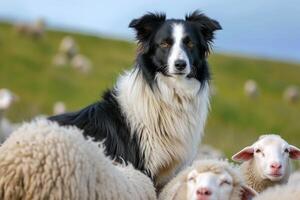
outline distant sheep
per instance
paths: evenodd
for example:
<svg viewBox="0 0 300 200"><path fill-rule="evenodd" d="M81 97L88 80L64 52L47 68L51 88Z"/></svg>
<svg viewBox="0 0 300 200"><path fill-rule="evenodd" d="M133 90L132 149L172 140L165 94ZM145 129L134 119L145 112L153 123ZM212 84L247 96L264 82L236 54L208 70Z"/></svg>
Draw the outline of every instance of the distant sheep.
<svg viewBox="0 0 300 200"><path fill-rule="evenodd" d="M56 102L53 106L53 114L56 115L62 114L66 112L66 106L64 102L58 101L60 102Z"/></svg>
<svg viewBox="0 0 300 200"><path fill-rule="evenodd" d="M276 186L272 188L270 188L260 194L255 198L252 200L299 200L300 198L300 184L294 184L296 185L290 184L286 185L284 185Z"/></svg>
<svg viewBox="0 0 300 200"><path fill-rule="evenodd" d="M75 56L74 56L71 61L71 66L75 69L79 70L81 72L86 73L90 72L91 68L91 63L89 59L86 56L79 54Z"/></svg>
<svg viewBox="0 0 300 200"><path fill-rule="evenodd" d="M13 103L14 102L17 100L17 96L9 90L5 88L1 89L0 90L0 144L5 141L5 140L16 127L15 125L9 122L10 121L5 118L5 113Z"/></svg>
<svg viewBox="0 0 300 200"><path fill-rule="evenodd" d="M245 200L250 199L258 194L253 190L244 184L244 182L239 170L234 166L226 161L214 160L202 160L194 162L192 166L181 172L172 180L165 186L159 196L159 200L194 200L198 199L233 200Z"/></svg>
<svg viewBox="0 0 300 200"><path fill-rule="evenodd" d="M201 144L201 146L199 147L197 155L195 160L204 159L224 159L226 158L224 153L218 149L215 148L209 145L205 144Z"/></svg>
<svg viewBox="0 0 300 200"><path fill-rule="evenodd" d="M283 96L284 100L285 100L290 103L295 103L299 101L300 97L300 95L299 88L295 86L289 86L284 92Z"/></svg>
<svg viewBox="0 0 300 200"><path fill-rule="evenodd" d="M259 96L259 91L256 81L252 80L247 80L245 83L244 87L244 91L246 96L253 99Z"/></svg>
<svg viewBox="0 0 300 200"><path fill-rule="evenodd" d="M62 54L66 55L68 59L72 59L78 52L78 48L76 43L74 39L71 36L67 36L63 38L60 44L59 50Z"/></svg>
<svg viewBox="0 0 300 200"><path fill-rule="evenodd" d="M33 24L19 23L16 24L15 27L16 32L20 34L20 35L24 35L29 36L35 39L39 39L43 37L45 32L45 21L42 19L37 19Z"/></svg>
<svg viewBox="0 0 300 200"><path fill-rule="evenodd" d="M261 192L267 188L274 185L287 183L290 175L290 159L300 159L300 149L294 146L290 145L278 135L262 135L255 143L250 146L246 147L231 158L235 161L242 162L241 169L245 177L247 184L248 185L258 192Z"/></svg>
<svg viewBox="0 0 300 200"><path fill-rule="evenodd" d="M85 199L94 200L98 199L105 200L113 199L124 200L130 200L147 199L151 200L156 198L154 187L150 179L145 175L131 166L115 166L111 160L105 156L103 150L99 144L84 138L82 131L74 127L61 127L57 124L44 119L40 119L29 123L25 123L10 136L0 148L0 199L16 199L20 200L39 199L64 199L81 200Z"/></svg>

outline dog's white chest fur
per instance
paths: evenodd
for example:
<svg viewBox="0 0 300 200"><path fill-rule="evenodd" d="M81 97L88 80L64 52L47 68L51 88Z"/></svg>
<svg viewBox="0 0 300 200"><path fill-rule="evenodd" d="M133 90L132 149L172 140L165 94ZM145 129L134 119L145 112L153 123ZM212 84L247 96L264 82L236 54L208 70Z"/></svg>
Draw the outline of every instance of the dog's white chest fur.
<svg viewBox="0 0 300 200"><path fill-rule="evenodd" d="M166 77L160 74L156 75L157 86L151 89L142 76L137 70L132 70L119 78L116 89L117 91L117 98L131 128L132 134L137 134L141 141L141 150L144 154L145 160L145 167L154 177L155 181L158 186L164 183L185 165L190 163L196 154L198 145L201 140L209 106L209 86L207 82L200 90L200 82L194 79L188 79L181 77Z"/></svg>

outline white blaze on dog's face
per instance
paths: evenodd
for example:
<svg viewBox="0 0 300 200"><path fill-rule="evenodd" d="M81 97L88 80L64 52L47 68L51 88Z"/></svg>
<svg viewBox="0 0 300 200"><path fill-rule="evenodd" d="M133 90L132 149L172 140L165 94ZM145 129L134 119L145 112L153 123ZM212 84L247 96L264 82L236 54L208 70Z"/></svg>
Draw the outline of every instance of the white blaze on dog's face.
<svg viewBox="0 0 300 200"><path fill-rule="evenodd" d="M173 44L170 50L168 61L168 70L169 74L188 75L191 71L190 61L186 51L184 47L184 39L186 35L183 24L179 23L175 23L173 24L172 25L172 36Z"/></svg>
<svg viewBox="0 0 300 200"><path fill-rule="evenodd" d="M233 189L232 178L228 172L224 171L218 174L210 172L206 172L198 173L195 169L188 174L187 185L187 199L190 200L229 200Z"/></svg>
<svg viewBox="0 0 300 200"><path fill-rule="evenodd" d="M238 153L233 156L233 160L238 161L246 161L252 159L254 159L255 164L257 171L263 179L268 179L272 181L280 181L289 171L289 159L300 159L300 150L294 146L290 145L278 135L265 135L260 137L258 141L251 146L245 148Z"/></svg>

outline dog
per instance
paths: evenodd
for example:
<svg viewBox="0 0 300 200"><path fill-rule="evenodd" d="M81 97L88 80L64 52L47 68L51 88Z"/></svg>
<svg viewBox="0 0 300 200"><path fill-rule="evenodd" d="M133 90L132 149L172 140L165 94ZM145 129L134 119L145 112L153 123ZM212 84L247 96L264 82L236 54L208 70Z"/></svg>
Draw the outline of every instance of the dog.
<svg viewBox="0 0 300 200"><path fill-rule="evenodd" d="M132 69L119 77L113 89L105 92L101 100L79 111L50 117L49 119L56 121L61 125L74 125L84 130L84 135L91 137L96 141L103 141L107 155L119 162L131 163L135 168L142 171L152 178L157 188L162 186L181 169L192 161L195 155L202 136L209 108L209 91L210 73L207 59L214 37L214 32L221 29L220 24L202 13L196 11L185 16L185 19L166 19L166 15L161 13L148 13L139 18L132 20L128 27L135 29L138 46L135 65Z"/></svg>

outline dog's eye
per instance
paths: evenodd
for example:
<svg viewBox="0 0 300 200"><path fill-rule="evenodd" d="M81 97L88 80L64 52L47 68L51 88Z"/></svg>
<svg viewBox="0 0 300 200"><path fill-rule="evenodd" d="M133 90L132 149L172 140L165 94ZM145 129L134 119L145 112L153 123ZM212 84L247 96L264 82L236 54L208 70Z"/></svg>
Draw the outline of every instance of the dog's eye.
<svg viewBox="0 0 300 200"><path fill-rule="evenodd" d="M194 43L190 40L187 42L187 46L192 49L194 47Z"/></svg>
<svg viewBox="0 0 300 200"><path fill-rule="evenodd" d="M171 46L168 42L164 41L160 43L160 47L163 48L170 48L170 46Z"/></svg>

